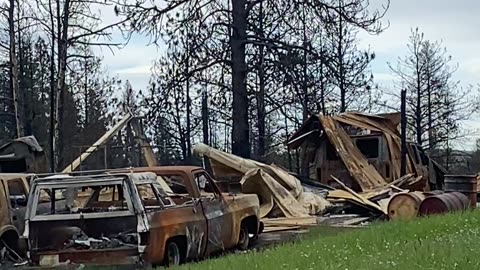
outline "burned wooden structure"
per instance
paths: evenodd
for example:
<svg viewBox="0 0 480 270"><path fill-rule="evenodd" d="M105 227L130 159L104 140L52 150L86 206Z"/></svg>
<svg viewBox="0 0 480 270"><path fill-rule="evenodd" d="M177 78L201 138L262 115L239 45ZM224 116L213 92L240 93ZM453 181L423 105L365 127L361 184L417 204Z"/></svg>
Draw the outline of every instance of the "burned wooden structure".
<svg viewBox="0 0 480 270"><path fill-rule="evenodd" d="M44 151L33 135L16 139L4 144L5 145L0 146L0 172L5 173L40 173L49 171L47 158Z"/></svg>
<svg viewBox="0 0 480 270"><path fill-rule="evenodd" d="M302 175L317 180L322 183L337 186L332 176L337 177L348 186L357 191L364 191L385 185L402 176L400 172L401 168L401 142L398 127L400 120L400 114L369 115L358 113L345 113L334 116L313 116L308 119L301 128L292 135L288 143L289 149L300 149L302 157ZM406 165L406 173L419 177L418 182L413 184L413 189L420 190L439 189L443 188L443 179L445 172L436 162L429 158L419 146L411 142L407 142Z"/></svg>

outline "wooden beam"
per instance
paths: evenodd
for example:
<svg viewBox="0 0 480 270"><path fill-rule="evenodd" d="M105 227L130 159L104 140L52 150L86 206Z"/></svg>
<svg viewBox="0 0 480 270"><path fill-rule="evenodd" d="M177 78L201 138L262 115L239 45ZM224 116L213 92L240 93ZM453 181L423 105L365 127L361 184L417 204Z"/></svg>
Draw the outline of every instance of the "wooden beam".
<svg viewBox="0 0 480 270"><path fill-rule="evenodd" d="M94 152L102 145L104 144L114 136L122 128L127 124L128 124L133 117L131 113L127 113L112 129L107 132L100 138L90 147L84 152L75 160L62 171L62 173L69 173L73 171Z"/></svg>
<svg viewBox="0 0 480 270"><path fill-rule="evenodd" d="M137 118L130 122L130 124L133 129L135 135L135 139L141 147L141 151L147 163L148 168L149 167L153 167L158 166L158 162L150 144L149 144L140 124L140 119Z"/></svg>

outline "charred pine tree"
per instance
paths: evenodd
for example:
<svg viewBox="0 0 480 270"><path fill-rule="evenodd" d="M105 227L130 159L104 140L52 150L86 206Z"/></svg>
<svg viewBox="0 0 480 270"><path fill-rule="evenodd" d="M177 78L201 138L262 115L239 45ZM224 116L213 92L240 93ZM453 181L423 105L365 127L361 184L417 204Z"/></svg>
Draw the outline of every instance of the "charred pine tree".
<svg viewBox="0 0 480 270"><path fill-rule="evenodd" d="M151 36L155 42L170 34L165 30L165 22L173 22L177 24L184 24L189 22L199 25L205 39L196 56L200 64L198 68L193 69L190 73L201 70L208 71L211 77L217 77L221 68L227 71L232 100L229 113L231 123L223 129L228 133L231 128L232 152L237 155L245 157L251 157L251 143L260 140L251 140L251 126L260 129L260 133L267 133L268 127L266 123L264 132L262 123L268 114L268 108L263 115L261 94L249 91L254 84L255 76L250 76L255 69L255 61L251 61L252 53L256 48L264 48L264 62L271 56L266 53L267 50L274 50L276 55L302 55L306 48L302 33L297 31L298 23L293 22L290 15L303 6L310 17L315 17L322 21L327 20L329 13L337 13L349 25L371 32L375 32L381 29L380 20L386 12L387 6L379 10L371 9L367 0L355 0L348 4L340 7L336 4L329 1L279 1L266 0L254 1L239 0L241 1L199 0L195 1L166 1L163 7L159 8L148 1L140 1L135 5L129 5L127 0L119 10L118 14L130 19L133 23L134 30ZM307 58L322 58L314 46L308 46ZM270 12L261 27L257 15L261 6L263 12ZM198 16L181 16L182 12L187 9L195 10ZM270 106L270 93L266 93L265 109ZM219 93L225 95L226 88L216 85ZM252 112L258 113L258 108L261 116L250 117ZM265 32L270 28L272 35L260 34ZM279 106L274 105L270 111L277 111ZM295 79L300 82L302 77L298 75ZM315 81L308 76L309 83Z"/></svg>
<svg viewBox="0 0 480 270"><path fill-rule="evenodd" d="M424 38L424 34L417 29L412 31L409 41L408 48L409 52L407 56L399 59L396 66L390 65L391 69L398 79L398 85L407 89L407 104L408 130L411 136L415 138L416 143L420 145L434 157L441 157L444 153L448 154L451 143L468 135L469 131L461 127L461 122L468 119L472 113L478 110L478 96L472 87L463 88L459 86L459 81L455 81L452 77L458 66L450 63L452 59L440 42L432 42Z"/></svg>
<svg viewBox="0 0 480 270"><path fill-rule="evenodd" d="M357 35L361 27L358 27L354 24L349 23L348 17L341 13L333 12L328 13L328 22L325 27L328 46L330 50L329 73L338 96L339 112L344 112L350 109L358 111L368 111L375 101L371 99L375 97L373 86L373 76L369 68L371 61L375 58L375 54L368 50L362 50L357 47L359 42ZM339 10L344 10L346 15L352 12L348 7L344 0L338 0L337 6ZM382 27L373 25L373 27L367 27L366 30L372 34L378 34L384 31ZM363 16L360 11L357 16Z"/></svg>
<svg viewBox="0 0 480 270"><path fill-rule="evenodd" d="M8 16L9 30L9 41L10 75L10 87L13 99L15 117L16 131L16 137L20 137L23 136L23 129L20 116L20 109L19 98L20 94L19 83L19 73L17 55L16 51L15 12L16 0L9 0Z"/></svg>
<svg viewBox="0 0 480 270"><path fill-rule="evenodd" d="M32 16L39 26L45 35L49 37L51 49L50 78L50 85L51 91L50 98L51 112L49 113L51 120L51 127L50 135L52 139L51 145L53 154L51 160L58 170L64 165L63 157L65 152L64 133L63 128L65 120L65 100L68 96L72 96L72 93L66 93L69 91L67 81L69 80L71 68L76 64L75 59L84 57L77 52L77 48L83 46L99 46L111 48L120 46L121 44L111 41L112 30L121 26L127 20L119 20L109 24L103 24L100 13L91 8L97 6L112 6L117 2L112 0L102 1L64 0L60 1L44 0L36 0L36 8L35 12Z"/></svg>
<svg viewBox="0 0 480 270"><path fill-rule="evenodd" d="M208 98L207 91L204 90L202 93L202 107L201 111L202 119L202 132L203 138L202 142L207 145L211 144L210 143L209 136L209 117Z"/></svg>

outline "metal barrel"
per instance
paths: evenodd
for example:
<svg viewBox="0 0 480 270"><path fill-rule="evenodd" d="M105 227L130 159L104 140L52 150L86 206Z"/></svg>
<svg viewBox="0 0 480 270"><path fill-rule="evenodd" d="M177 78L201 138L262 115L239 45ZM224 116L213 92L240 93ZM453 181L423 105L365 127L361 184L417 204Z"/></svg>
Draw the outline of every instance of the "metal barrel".
<svg viewBox="0 0 480 270"><path fill-rule="evenodd" d="M390 200L388 204L388 215L391 220L406 219L411 219L417 216L418 212L419 206L423 200L426 196L420 192L410 192L408 193L398 193L393 196Z"/></svg>
<svg viewBox="0 0 480 270"><path fill-rule="evenodd" d="M470 202L468 198L464 194L457 192L451 192L442 194L434 195L427 197L422 201L419 207L418 214L421 216L436 214L440 214L449 212L460 211L468 209Z"/></svg>
<svg viewBox="0 0 480 270"><path fill-rule="evenodd" d="M445 192L441 190L431 190L433 191L423 192L424 195L428 197L429 196L435 195L444 194Z"/></svg>
<svg viewBox="0 0 480 270"><path fill-rule="evenodd" d="M451 192L446 194L451 194L448 196L456 197L457 199L458 200L454 200L457 204L459 209L463 210L467 210L469 208L470 204L471 203L469 198L464 194L459 192Z"/></svg>
<svg viewBox="0 0 480 270"><path fill-rule="evenodd" d="M461 192L469 198L470 202L470 207L475 209L477 201L477 180L475 175L445 175L445 192Z"/></svg>

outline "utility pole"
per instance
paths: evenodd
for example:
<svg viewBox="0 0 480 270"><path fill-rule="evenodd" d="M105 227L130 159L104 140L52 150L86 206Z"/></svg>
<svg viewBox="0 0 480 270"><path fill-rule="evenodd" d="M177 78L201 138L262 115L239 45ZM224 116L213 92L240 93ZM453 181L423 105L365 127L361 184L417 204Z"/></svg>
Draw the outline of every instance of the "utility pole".
<svg viewBox="0 0 480 270"><path fill-rule="evenodd" d="M406 154L407 150L406 141L406 122L407 124L406 117L406 90L402 88L401 93L401 159L400 176L402 176L406 174Z"/></svg>
<svg viewBox="0 0 480 270"><path fill-rule="evenodd" d="M205 88L202 94L202 112L201 110L202 118L202 123L203 139L203 143L207 145L210 145L209 138L209 125L208 98L207 91Z"/></svg>

